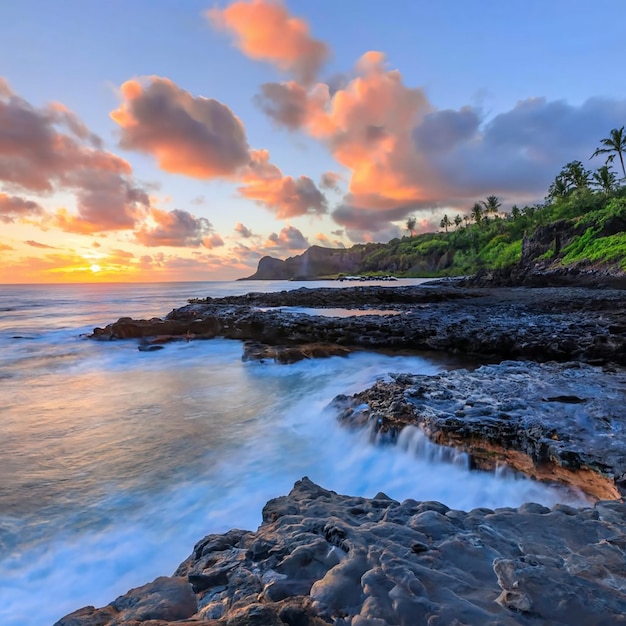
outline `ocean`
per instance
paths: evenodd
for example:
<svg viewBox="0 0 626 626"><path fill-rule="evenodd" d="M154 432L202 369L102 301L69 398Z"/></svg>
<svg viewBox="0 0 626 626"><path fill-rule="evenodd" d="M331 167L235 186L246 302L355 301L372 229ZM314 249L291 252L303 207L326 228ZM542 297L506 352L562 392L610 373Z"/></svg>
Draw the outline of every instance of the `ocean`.
<svg viewBox="0 0 626 626"><path fill-rule="evenodd" d="M407 432L398 446L374 446L366 433L342 429L327 406L336 394L358 392L390 372L437 373L450 366L446 360L422 355L387 355L366 352L287 365L241 361L242 343L224 339L170 343L158 352L139 352L135 341L97 342L84 338L94 328L123 317L162 317L191 298L299 288L303 283L260 281L140 284L0 285L0 625L13 626L52 624L66 613L87 605L103 606L133 587L172 573L201 537L235 527L254 530L261 522L261 510L267 499L287 493L295 481L306 475L326 488L347 494L371 497L381 491L396 499L438 500L453 508L516 506L526 501L580 504L583 496L521 478L505 470L492 473L470 472L465 454L450 455L424 439L417 430ZM305 287L342 287L345 283L304 283ZM419 280L402 280L393 285L419 284Z"/></svg>

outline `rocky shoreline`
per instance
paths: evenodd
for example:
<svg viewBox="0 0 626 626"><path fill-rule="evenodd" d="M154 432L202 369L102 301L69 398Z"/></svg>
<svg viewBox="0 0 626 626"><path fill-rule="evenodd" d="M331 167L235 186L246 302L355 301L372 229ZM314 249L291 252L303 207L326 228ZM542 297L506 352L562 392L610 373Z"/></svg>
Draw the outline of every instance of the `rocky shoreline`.
<svg viewBox="0 0 626 626"><path fill-rule="evenodd" d="M253 341L273 346L297 346L303 344L322 344L339 345L348 349L437 351L491 360L524 359L542 362L575 360L599 364L612 362L626 366L626 292L619 290L595 290L579 288L530 289L526 288L476 289L449 286L389 287L368 287L305 289L268 294L258 293L214 299L202 299L170 312L164 319L138 320L123 318L102 328L95 328L91 338L102 340L150 338L151 342L163 343L172 339L210 338L216 336ZM282 311L279 307L337 308L389 310L389 315L364 315L340 318L305 315Z"/></svg>
<svg viewBox="0 0 626 626"><path fill-rule="evenodd" d="M396 443L411 429L417 429L433 441L466 452L476 469L491 469L503 463L536 479L563 483L584 491L597 504L586 508L526 504L516 509L456 511L436 502L394 501L381 493L371 499L340 496L302 478L289 495L267 502L258 531L236 530L203 538L171 577L161 577L99 609L88 606L58 621L58 626L166 625L204 623L216 626L322 626L368 626L480 624L626 624L626 416L626 292L612 289L549 288L470 289L447 283L431 286L330 288L196 300L158 320L123 319L93 331L96 340L135 339L142 350L158 349L169 341L221 336L244 341L243 359L287 361L347 354L358 349L433 351L475 359L480 366L426 377L400 372L351 397L340 396L331 404L341 422L351 428L366 428L379 443ZM372 314L338 318L306 315L276 307L370 309Z"/></svg>

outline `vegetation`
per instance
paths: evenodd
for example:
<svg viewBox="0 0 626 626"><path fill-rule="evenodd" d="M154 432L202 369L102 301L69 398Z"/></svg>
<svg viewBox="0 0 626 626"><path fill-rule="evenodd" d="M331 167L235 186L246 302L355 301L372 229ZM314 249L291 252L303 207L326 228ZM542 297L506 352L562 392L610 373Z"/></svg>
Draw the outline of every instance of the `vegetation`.
<svg viewBox="0 0 626 626"><path fill-rule="evenodd" d="M607 163L593 172L586 169L581 161L573 161L566 164L550 186L544 202L521 208L515 205L507 212L503 212L501 200L495 195L476 201L465 214L458 214L451 220L446 213L440 221L441 232L415 234L416 220L413 216L405 220L409 236L394 239L385 244L368 244L354 247L350 250L359 255L360 274L393 273L398 276L450 276L471 274L481 269L504 268L520 262L525 242L535 242L532 261L550 265L567 265L580 262L611 264L626 271L626 186L618 186L618 175L609 167L617 155L626 181L623 158L626 148L626 134L623 127L612 131L593 155L608 154ZM548 233L548 239L538 243L541 233Z"/></svg>

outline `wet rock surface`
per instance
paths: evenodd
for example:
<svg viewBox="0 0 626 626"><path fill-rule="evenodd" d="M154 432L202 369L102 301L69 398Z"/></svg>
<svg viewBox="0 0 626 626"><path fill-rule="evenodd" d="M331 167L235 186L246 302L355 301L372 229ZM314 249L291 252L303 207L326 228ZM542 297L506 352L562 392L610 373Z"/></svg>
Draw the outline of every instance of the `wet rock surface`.
<svg viewBox="0 0 626 626"><path fill-rule="evenodd" d="M626 623L626 504L619 502L599 502L592 508L575 509L559 504L551 509L535 504L493 510L482 508L462 513L435 502L395 501L381 493L372 499L337 495L305 479L298 481L289 495L269 501L263 511L263 523L256 532L234 530L222 535L210 535L197 543L190 557L180 565L172 578L164 577L122 596L103 609L88 607L61 619L56 626L85 626L148 623L154 625L205 623L215 626L274 625L304 626L469 625L555 625L590 624L606 626Z"/></svg>
<svg viewBox="0 0 626 626"><path fill-rule="evenodd" d="M195 301L160 319L135 321L125 318L93 333L96 340L138 339L140 349L150 350L169 340L219 336L244 340L244 359L284 362L346 353L353 349L441 351L503 362L429 376L394 374L355 396L339 396L332 405L345 425L370 428L374 437L394 443L411 429L419 429L433 441L469 452L476 468L489 469L503 462L533 477L575 485L599 501L594 507L577 509L561 504L550 509L530 502L516 509L456 511L436 502L394 501L381 493L372 499L336 495L303 478L289 495L270 501L263 510L263 525L255 532L236 530L203 538L173 575L133 590L103 608L86 607L62 619L57 626L157 625L207 623L216 626L313 626L514 625L626 624L626 505L621 497L626 481L626 291L605 289L468 289L446 282L428 287L361 287L341 289L309 289ZM301 315L265 307L282 307L387 309L401 314L336 318Z"/></svg>
<svg viewBox="0 0 626 626"><path fill-rule="evenodd" d="M592 366L576 362L542 364L520 361L507 361L499 364L482 366L473 371L455 370L432 376L405 374L391 374L391 380L378 382L372 387L353 396L338 396L333 403L340 420L347 425L370 428L385 441L395 441L406 426L418 427L434 442L467 451L476 467L490 469L503 462L535 478L564 482L578 487L590 495L600 498L618 498L626 489L626 371L622 368Z"/></svg>
<svg viewBox="0 0 626 626"><path fill-rule="evenodd" d="M318 343L336 344L352 349L440 351L492 359L529 359L537 361L557 361L578 360L593 363L626 363L626 291L575 288L547 289L470 289L440 285L409 287L362 287L339 289L302 289L269 294L254 293L218 299L207 298L174 310L163 320L133 321L126 317L102 329L95 329L92 337L98 339L136 338L156 335L203 337L221 336L234 339L251 340L270 345L292 345ZM388 309L401 315L368 315L339 318L305 315L277 310L261 310L257 307L280 306L322 308L334 307Z"/></svg>

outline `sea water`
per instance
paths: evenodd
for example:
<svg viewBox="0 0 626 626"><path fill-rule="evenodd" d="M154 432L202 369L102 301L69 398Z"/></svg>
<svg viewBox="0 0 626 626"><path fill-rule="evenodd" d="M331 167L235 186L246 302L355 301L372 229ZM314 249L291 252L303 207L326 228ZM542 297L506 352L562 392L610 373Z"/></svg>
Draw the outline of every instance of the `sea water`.
<svg viewBox="0 0 626 626"><path fill-rule="evenodd" d="M388 356L368 352L285 365L241 361L241 342L223 339L171 343L158 352L139 352L135 341L97 342L84 339L88 332L122 316L147 317L162 316L189 298L297 288L301 283L265 282L0 286L0 625L13 626L51 624L63 615L86 605L103 606L130 588L171 573L204 535L236 527L253 530L260 524L262 507L269 498L288 493L294 482L306 475L326 488L352 495L372 496L381 491L396 499L438 500L454 508L516 506L526 501L582 503L582 496L505 473L470 472L465 458L428 443L416 428L405 432L398 446L376 446L367 433L341 428L328 404L336 394L360 391L390 372L438 373L445 365L425 356ZM342 288L341 283L305 284ZM395 285L414 284L420 281L400 281Z"/></svg>

